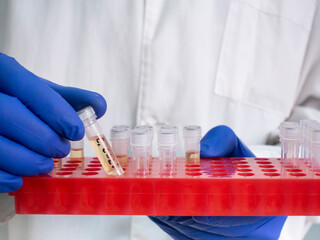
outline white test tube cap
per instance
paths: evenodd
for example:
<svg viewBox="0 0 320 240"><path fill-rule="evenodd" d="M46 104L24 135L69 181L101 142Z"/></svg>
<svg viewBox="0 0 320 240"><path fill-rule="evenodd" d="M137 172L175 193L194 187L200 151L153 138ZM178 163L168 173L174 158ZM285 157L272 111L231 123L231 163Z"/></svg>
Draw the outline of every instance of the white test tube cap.
<svg viewBox="0 0 320 240"><path fill-rule="evenodd" d="M139 125L134 128L136 129L146 129L150 130L151 134L151 139L155 138L154 137L154 128L150 125Z"/></svg>
<svg viewBox="0 0 320 240"><path fill-rule="evenodd" d="M282 122L280 126L280 137L281 139L290 140L299 140L300 138L300 127L298 123L296 122Z"/></svg>
<svg viewBox="0 0 320 240"><path fill-rule="evenodd" d="M93 118L91 117L97 118L97 117L94 110L91 106L88 106L82 109L77 112L82 122L86 121L88 119Z"/></svg>
<svg viewBox="0 0 320 240"><path fill-rule="evenodd" d="M190 138L196 140L196 141L200 141L202 136L202 130L200 126L194 125L188 125L190 126L185 126L183 129L183 135L184 139Z"/></svg>
<svg viewBox="0 0 320 240"><path fill-rule="evenodd" d="M140 128L136 128L132 130L131 129L130 136L130 142L131 146L147 146L151 145L151 131L148 129Z"/></svg>
<svg viewBox="0 0 320 240"><path fill-rule="evenodd" d="M130 135L130 130L129 126L125 125L116 125L115 127L114 125L110 131L110 139L111 141L118 140L122 140L129 139Z"/></svg>
<svg viewBox="0 0 320 240"><path fill-rule="evenodd" d="M83 149L84 147L84 139L80 139L82 140L74 141L70 141L71 149Z"/></svg>
<svg viewBox="0 0 320 240"><path fill-rule="evenodd" d="M168 126L161 126L158 132L158 145L161 146L174 146L178 144L178 128L175 126L172 125Z"/></svg>

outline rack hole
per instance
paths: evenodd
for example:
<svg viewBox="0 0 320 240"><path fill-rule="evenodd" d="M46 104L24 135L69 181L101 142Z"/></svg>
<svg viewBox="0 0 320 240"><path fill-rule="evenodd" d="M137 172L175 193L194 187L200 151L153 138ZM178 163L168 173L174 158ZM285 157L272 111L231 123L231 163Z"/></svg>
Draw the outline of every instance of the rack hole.
<svg viewBox="0 0 320 240"><path fill-rule="evenodd" d="M67 163L82 163L84 161L78 160L68 160Z"/></svg>
<svg viewBox="0 0 320 240"><path fill-rule="evenodd" d="M200 167L200 164L186 164L187 169L189 167Z"/></svg>
<svg viewBox="0 0 320 240"><path fill-rule="evenodd" d="M197 171L201 171L201 169L199 168L187 168L186 171L191 171L189 172Z"/></svg>
<svg viewBox="0 0 320 240"><path fill-rule="evenodd" d="M189 172L187 173L186 174L186 175L191 176L199 176L203 174L200 172Z"/></svg>
<svg viewBox="0 0 320 240"><path fill-rule="evenodd" d="M96 175L99 173L97 172L85 172L81 174L83 175L87 175L88 176L92 175Z"/></svg>
<svg viewBox="0 0 320 240"><path fill-rule="evenodd" d="M254 174L252 173L238 173L239 176L249 177L250 176L254 176Z"/></svg>
<svg viewBox="0 0 320 240"><path fill-rule="evenodd" d="M89 162L93 163L100 163L100 161L95 160L93 160Z"/></svg>
<svg viewBox="0 0 320 240"><path fill-rule="evenodd" d="M287 169L288 172L302 172L302 170L301 169L297 169L293 168L291 169Z"/></svg>
<svg viewBox="0 0 320 240"><path fill-rule="evenodd" d="M234 161L231 163L236 164L248 164L248 162L246 161Z"/></svg>
<svg viewBox="0 0 320 240"><path fill-rule="evenodd" d="M267 169L261 169L261 171L266 172L277 172L277 170L275 169L270 168L272 169L268 168L265 168Z"/></svg>
<svg viewBox="0 0 320 240"><path fill-rule="evenodd" d="M56 175L70 175L73 173L71 172L57 172Z"/></svg>
<svg viewBox="0 0 320 240"><path fill-rule="evenodd" d="M91 167L102 167L102 165L100 164L89 164L86 166Z"/></svg>
<svg viewBox="0 0 320 240"><path fill-rule="evenodd" d="M214 160L216 161L209 161L209 163L218 164L223 164L225 162L220 160L218 161Z"/></svg>
<svg viewBox="0 0 320 240"><path fill-rule="evenodd" d="M210 165L210 167L215 168L224 168L225 166L221 164L217 164L215 165Z"/></svg>
<svg viewBox="0 0 320 240"><path fill-rule="evenodd" d="M259 165L259 167L264 168L274 168L274 166L272 165Z"/></svg>
<svg viewBox="0 0 320 240"><path fill-rule="evenodd" d="M212 176L227 176L228 174L229 173L221 172L214 172L216 173L211 173Z"/></svg>
<svg viewBox="0 0 320 240"><path fill-rule="evenodd" d="M267 161L257 161L258 164L273 164L271 162Z"/></svg>
<svg viewBox="0 0 320 240"><path fill-rule="evenodd" d="M243 168L245 169L237 169L238 172L251 172L252 170L253 169L249 169Z"/></svg>
<svg viewBox="0 0 320 240"><path fill-rule="evenodd" d="M249 168L251 166L247 165L239 165L235 167L239 168Z"/></svg>
<svg viewBox="0 0 320 240"><path fill-rule="evenodd" d="M302 173L290 173L291 176L300 177L306 176L306 174Z"/></svg>
<svg viewBox="0 0 320 240"><path fill-rule="evenodd" d="M99 171L102 169L100 168L86 168L85 171Z"/></svg>
<svg viewBox="0 0 320 240"><path fill-rule="evenodd" d="M211 171L216 172L224 172L227 170L223 168L214 168L212 169L211 170Z"/></svg>
<svg viewBox="0 0 320 240"><path fill-rule="evenodd" d="M80 165L76 164L65 164L62 166L67 167L78 167Z"/></svg>
<svg viewBox="0 0 320 240"><path fill-rule="evenodd" d="M245 160L247 158L243 158L235 157L236 158L231 158L232 162L234 160Z"/></svg>
<svg viewBox="0 0 320 240"><path fill-rule="evenodd" d="M278 173L264 173L265 176L268 176L272 177L276 176L280 176L280 174Z"/></svg>
<svg viewBox="0 0 320 240"><path fill-rule="evenodd" d="M262 161L269 160L271 159L265 158L255 158L255 160L260 161L261 160Z"/></svg>

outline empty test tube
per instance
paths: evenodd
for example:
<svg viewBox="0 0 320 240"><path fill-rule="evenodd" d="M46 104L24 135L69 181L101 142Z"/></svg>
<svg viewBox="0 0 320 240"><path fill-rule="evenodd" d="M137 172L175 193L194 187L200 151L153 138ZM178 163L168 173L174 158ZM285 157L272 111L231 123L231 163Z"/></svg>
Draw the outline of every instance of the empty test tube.
<svg viewBox="0 0 320 240"><path fill-rule="evenodd" d="M185 153L186 163L192 163L199 164L200 162L200 142L202 134L202 131L200 126L192 125L188 126L185 126L183 130L183 134L185 145Z"/></svg>
<svg viewBox="0 0 320 240"><path fill-rule="evenodd" d="M83 123L85 127L87 137L99 159L105 171L109 175L123 175L123 170L119 163L103 133L99 124L97 121L97 117L94 110L91 106L89 106L79 111L78 112L79 116Z"/></svg>
<svg viewBox="0 0 320 240"><path fill-rule="evenodd" d="M176 156L178 141L178 131L177 127L173 127L169 128L165 126L163 126L159 129L158 134L158 148L159 152L160 168L160 175L175 175L176 167Z"/></svg>
<svg viewBox="0 0 320 240"><path fill-rule="evenodd" d="M151 131L148 129L142 129L136 128L131 131L130 136L130 142L132 154L132 166L133 172L139 175L149 175L149 162L151 147Z"/></svg>
<svg viewBox="0 0 320 240"><path fill-rule="evenodd" d="M149 130L151 135L150 134L151 139L150 152L149 161L150 167L152 164L152 148L154 136L154 128L150 125L139 125L134 128L136 129L145 129Z"/></svg>
<svg viewBox="0 0 320 240"><path fill-rule="evenodd" d="M130 130L129 126L123 125L118 125L113 127L110 131L110 140L112 145L112 149L118 160L123 168L126 168L128 165L129 146Z"/></svg>
<svg viewBox="0 0 320 240"><path fill-rule="evenodd" d="M314 122L311 127L311 132L310 151L310 157L309 164L311 168L312 169L318 171L320 170L320 127L319 123L315 124Z"/></svg>
<svg viewBox="0 0 320 240"><path fill-rule="evenodd" d="M288 167L299 167L299 159L300 137L300 128L298 123L294 122L282 122L280 126L280 131L281 153L281 158L283 166Z"/></svg>
<svg viewBox="0 0 320 240"><path fill-rule="evenodd" d="M82 139L78 141L70 141L71 148L70 153L70 159L77 159L81 158L80 159L84 157L84 140Z"/></svg>

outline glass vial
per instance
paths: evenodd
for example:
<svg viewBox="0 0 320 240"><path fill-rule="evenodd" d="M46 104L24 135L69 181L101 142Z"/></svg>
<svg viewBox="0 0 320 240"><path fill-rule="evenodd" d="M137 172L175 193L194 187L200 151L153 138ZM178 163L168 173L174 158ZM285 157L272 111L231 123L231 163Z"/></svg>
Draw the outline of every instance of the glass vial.
<svg viewBox="0 0 320 240"><path fill-rule="evenodd" d="M310 146L311 144L310 151L310 160L309 162L311 169L317 171L317 172L320 171L320 126L318 122L317 124L313 124L311 127L311 137Z"/></svg>
<svg viewBox="0 0 320 240"><path fill-rule="evenodd" d="M280 126L280 131L281 153L281 160L284 167L296 168L299 167L299 159L300 137L300 128L298 123L294 122L283 122Z"/></svg>
<svg viewBox="0 0 320 240"><path fill-rule="evenodd" d="M110 140L112 145L112 149L118 160L123 168L127 168L128 164L129 146L130 130L129 126L125 125L118 125L113 127L110 131Z"/></svg>
<svg viewBox="0 0 320 240"><path fill-rule="evenodd" d="M145 176L145 175L149 175L149 162L151 147L151 131L147 129L140 129L136 128L131 131L130 136L130 141L132 156L132 170L134 174Z"/></svg>
<svg viewBox="0 0 320 240"><path fill-rule="evenodd" d="M176 126L169 128L165 126L161 126L158 132L158 148L159 152L160 170L160 175L167 176L171 176L176 174L176 156L178 141L178 130Z"/></svg>
<svg viewBox="0 0 320 240"><path fill-rule="evenodd" d="M124 172L121 166L113 152L101 129L100 125L97 121L97 117L92 107L89 106L79 111L78 112L79 116L83 123L86 131L86 135L105 171L109 175L123 175Z"/></svg>
<svg viewBox="0 0 320 240"><path fill-rule="evenodd" d="M188 126L183 127L183 134L185 146L185 155L186 163L189 164L200 164L200 142L202 135L202 131L200 126L192 125Z"/></svg>
<svg viewBox="0 0 320 240"><path fill-rule="evenodd" d="M152 150L154 135L154 128L150 125L139 125L134 128L136 129L145 129L150 131L151 144L150 145L150 150L149 163L150 167L152 166L153 148Z"/></svg>

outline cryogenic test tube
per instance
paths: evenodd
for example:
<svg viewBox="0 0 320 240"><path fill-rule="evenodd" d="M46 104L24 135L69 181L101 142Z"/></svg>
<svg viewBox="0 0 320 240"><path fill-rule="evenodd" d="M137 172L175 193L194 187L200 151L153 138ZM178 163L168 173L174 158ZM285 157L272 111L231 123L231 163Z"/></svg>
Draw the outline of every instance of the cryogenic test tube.
<svg viewBox="0 0 320 240"><path fill-rule="evenodd" d="M200 161L200 142L202 135L202 131L200 126L192 125L188 126L183 127L183 134L185 145L185 153L186 163L199 163Z"/></svg>
<svg viewBox="0 0 320 240"><path fill-rule="evenodd" d="M298 123L294 122L282 122L280 126L280 131L281 153L281 159L284 167L299 167L299 159L300 137L300 128Z"/></svg>
<svg viewBox="0 0 320 240"><path fill-rule="evenodd" d="M160 175L175 175L176 169L176 156L178 141L178 130L176 126L169 128L171 127L161 126L158 132L158 148L159 152L160 168Z"/></svg>
<svg viewBox="0 0 320 240"><path fill-rule="evenodd" d="M132 156L132 168L134 173L140 175L149 175L149 162L151 147L151 131L148 129L138 129L136 128L131 131L130 136L130 141Z"/></svg>
<svg viewBox="0 0 320 240"><path fill-rule="evenodd" d="M319 123L313 123L311 127L311 137L310 146L311 144L310 151L310 159L309 163L311 167L311 169L318 171L320 170L320 127Z"/></svg>
<svg viewBox="0 0 320 240"><path fill-rule="evenodd" d="M84 158L84 140L82 139L78 141L70 141L71 148L70 153L70 159L79 159Z"/></svg>
<svg viewBox="0 0 320 240"><path fill-rule="evenodd" d="M136 129L145 129L149 130L151 135L150 134L151 140L150 149L149 164L151 167L152 165L152 150L153 150L152 148L154 136L154 128L150 125L139 125L134 128Z"/></svg>
<svg viewBox="0 0 320 240"><path fill-rule="evenodd" d="M99 124L97 121L97 117L94 110L91 106L89 106L79 111L78 112L79 116L83 123L86 131L86 135L105 171L109 175L123 175L124 171L119 163L103 133Z"/></svg>
<svg viewBox="0 0 320 240"><path fill-rule="evenodd" d="M110 140L112 145L112 149L118 160L123 168L126 168L128 165L129 146L130 130L129 126L125 125L118 125L113 127L110 131Z"/></svg>

